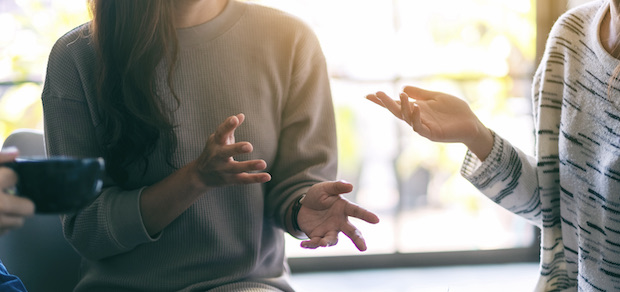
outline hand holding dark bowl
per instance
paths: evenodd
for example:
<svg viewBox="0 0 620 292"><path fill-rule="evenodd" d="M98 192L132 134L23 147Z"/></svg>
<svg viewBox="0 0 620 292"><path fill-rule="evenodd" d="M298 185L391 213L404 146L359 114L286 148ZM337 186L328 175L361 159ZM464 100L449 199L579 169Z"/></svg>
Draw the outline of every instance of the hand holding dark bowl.
<svg viewBox="0 0 620 292"><path fill-rule="evenodd" d="M102 184L102 179L104 172L104 163L102 158L85 158L79 159L67 157L51 157L49 158L24 158L3 165L14 169L18 176L18 182L16 186L16 195L29 198L35 203L35 213L67 213L76 211L92 202L100 192Z"/></svg>

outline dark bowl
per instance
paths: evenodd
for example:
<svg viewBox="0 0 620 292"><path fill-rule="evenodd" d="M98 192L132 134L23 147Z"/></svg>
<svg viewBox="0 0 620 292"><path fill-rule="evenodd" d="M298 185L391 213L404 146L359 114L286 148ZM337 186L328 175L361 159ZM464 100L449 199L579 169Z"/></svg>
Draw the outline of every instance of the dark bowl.
<svg viewBox="0 0 620 292"><path fill-rule="evenodd" d="M79 159L67 157L52 157L48 158L24 158L4 165L13 168L18 176L17 195L29 198L35 203L35 213L65 213L74 212L91 203L97 196L101 189L104 172L104 162L102 158L87 158Z"/></svg>

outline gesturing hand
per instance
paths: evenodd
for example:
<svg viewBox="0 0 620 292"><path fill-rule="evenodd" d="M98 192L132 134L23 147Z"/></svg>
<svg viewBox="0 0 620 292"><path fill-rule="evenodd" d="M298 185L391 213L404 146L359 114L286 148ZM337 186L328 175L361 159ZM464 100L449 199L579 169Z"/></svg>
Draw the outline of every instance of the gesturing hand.
<svg viewBox="0 0 620 292"><path fill-rule="evenodd" d="M246 117L242 114L237 114L226 119L208 139L201 155L194 163L196 172L204 185L210 187L215 187L233 184L240 184L263 183L269 181L272 177L267 173L251 173L254 171L260 171L266 169L266 164L264 160L235 161L233 157L240 154L249 153L253 151L253 147L251 143L247 142L235 142L234 132L243 122Z"/></svg>
<svg viewBox="0 0 620 292"><path fill-rule="evenodd" d="M466 102L456 97L444 93L429 91L414 87L407 86L400 95L400 100L392 100L389 96L382 92L378 92L367 96L368 99L386 108L396 116L411 125L414 131L430 140L438 142L461 142L468 139L474 131L478 130L478 120Z"/></svg>
<svg viewBox="0 0 620 292"><path fill-rule="evenodd" d="M308 191L303 201L297 217L299 227L310 239L302 242L301 246L305 248L315 248L335 245L338 241L338 234L342 232L351 239L360 252L366 250L366 243L359 230L349 222L348 217L351 216L358 218L370 223L375 224L379 222L379 218L373 213L352 203L341 196L341 194L350 192L354 188L351 184L340 181L324 182L313 185Z"/></svg>
<svg viewBox="0 0 620 292"><path fill-rule="evenodd" d="M407 122L416 133L432 141L439 142L461 142L468 146L480 159L484 159L492 149L493 139L491 132L480 121L465 101L451 95L440 92L430 91L408 85L400 95L400 100L393 100L383 92L367 95L367 99L389 110L394 116Z"/></svg>

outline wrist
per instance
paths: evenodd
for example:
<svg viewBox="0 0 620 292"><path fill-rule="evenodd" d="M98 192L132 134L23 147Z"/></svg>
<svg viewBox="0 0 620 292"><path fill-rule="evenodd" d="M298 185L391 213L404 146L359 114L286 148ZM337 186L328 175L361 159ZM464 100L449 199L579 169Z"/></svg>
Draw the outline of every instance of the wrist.
<svg viewBox="0 0 620 292"><path fill-rule="evenodd" d="M295 200L292 206L291 216L292 228L293 226L293 231L298 232L303 232L299 226L298 221L298 216L302 205L302 201L303 201L306 195L304 192L299 198Z"/></svg>
<svg viewBox="0 0 620 292"><path fill-rule="evenodd" d="M182 171L185 171L189 181L188 182L191 189L195 190L200 193L204 193L208 191L211 187L205 184L201 177L200 173L195 164L197 163L194 161L186 165L186 167L182 168Z"/></svg>
<svg viewBox="0 0 620 292"><path fill-rule="evenodd" d="M303 199L304 199L306 195L305 193L298 197L292 202L287 210L284 221L286 230L293 236L299 239L307 238L307 235L303 232L299 226L298 222L298 218L299 212L301 208Z"/></svg>
<svg viewBox="0 0 620 292"><path fill-rule="evenodd" d="M473 139L469 141L464 143L468 148L471 152L477 156L479 160L483 161L487 158L491 151L493 147L494 143L494 135L492 131L480 122L478 123L476 134Z"/></svg>

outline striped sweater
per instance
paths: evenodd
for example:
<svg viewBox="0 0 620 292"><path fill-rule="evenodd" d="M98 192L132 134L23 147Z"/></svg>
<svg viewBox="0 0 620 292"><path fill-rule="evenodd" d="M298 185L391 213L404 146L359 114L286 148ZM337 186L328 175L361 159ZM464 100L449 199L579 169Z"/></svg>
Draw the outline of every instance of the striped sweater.
<svg viewBox="0 0 620 292"><path fill-rule="evenodd" d="M605 51L599 40L599 26L609 7L608 0L597 0L570 10L557 21L549 36L544 57L535 75L532 93L536 134L536 157L529 157L497 134L492 152L484 162L480 162L471 152L467 155L460 173L483 193L505 208L531 221L542 230L540 278L535 291L620 291L620 90L615 82L609 86L614 70L620 62Z"/></svg>

